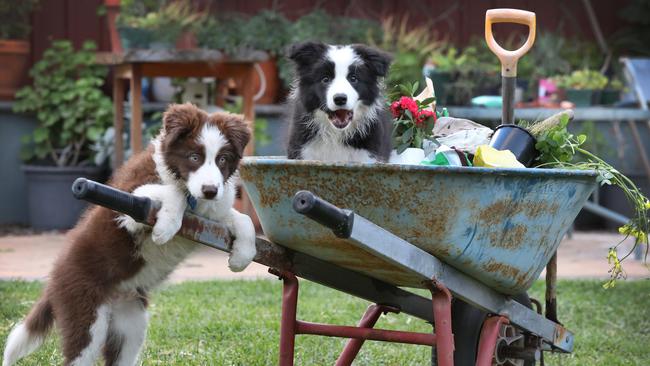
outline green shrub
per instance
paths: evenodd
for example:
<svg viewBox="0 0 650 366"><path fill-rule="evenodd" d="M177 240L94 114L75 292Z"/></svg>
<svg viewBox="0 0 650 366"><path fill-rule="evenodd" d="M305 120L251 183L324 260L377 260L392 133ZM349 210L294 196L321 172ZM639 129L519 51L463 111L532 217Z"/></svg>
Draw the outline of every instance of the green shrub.
<svg viewBox="0 0 650 366"><path fill-rule="evenodd" d="M96 47L93 42L86 42L80 51L75 51L70 41L54 41L51 47L45 52L42 59L35 64L30 73L34 81L33 86L27 86L16 93L17 100L14 106L14 111L34 114L40 123L31 136L27 136L23 141L26 145L21 157L27 161L35 159L46 159L58 166L76 166L86 162L92 157L91 144L98 140L112 122L112 104L110 98L104 95L101 89L107 69L95 63L95 53Z"/></svg>

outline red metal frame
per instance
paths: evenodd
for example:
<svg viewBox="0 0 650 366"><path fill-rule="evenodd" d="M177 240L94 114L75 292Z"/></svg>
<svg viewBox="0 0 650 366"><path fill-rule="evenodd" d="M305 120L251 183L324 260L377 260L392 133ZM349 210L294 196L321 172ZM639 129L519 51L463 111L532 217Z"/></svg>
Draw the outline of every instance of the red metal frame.
<svg viewBox="0 0 650 366"><path fill-rule="evenodd" d="M336 362L337 366L350 366L357 355L365 340L371 340L389 342L435 346L437 355L437 365L442 366L453 366L454 341L451 325L451 302L452 296L446 287L434 280L429 284L432 295L435 334L377 329L373 328L382 313L393 312L398 314L399 310L391 307L377 304L370 305L357 326L345 326L315 323L303 321L296 319L299 282L293 273L272 268L268 271L283 280L282 311L280 331L280 343L279 366L293 366L294 360L295 340L296 334L308 334L335 337L350 338ZM499 327L509 322L505 317L490 317L486 322L482 330L477 361L477 366L490 365L496 344ZM489 363L484 363L489 359Z"/></svg>
<svg viewBox="0 0 650 366"><path fill-rule="evenodd" d="M491 366L496 346L496 343L499 332L502 325L509 324L509 320L502 316L493 316L485 320L483 327L481 331L479 347L477 354L476 366Z"/></svg>
<svg viewBox="0 0 650 366"><path fill-rule="evenodd" d="M372 304L368 306L368 307L362 318L356 327L363 328L373 328L382 313L390 312L399 313L399 309L382 305ZM365 339L352 338L348 340L335 365L338 366L350 365L357 355L365 340Z"/></svg>
<svg viewBox="0 0 650 366"><path fill-rule="evenodd" d="M454 341L451 323L451 305L452 295L446 287L434 279L428 284L432 295L434 322L435 331L438 338L436 348L437 366L453 366Z"/></svg>

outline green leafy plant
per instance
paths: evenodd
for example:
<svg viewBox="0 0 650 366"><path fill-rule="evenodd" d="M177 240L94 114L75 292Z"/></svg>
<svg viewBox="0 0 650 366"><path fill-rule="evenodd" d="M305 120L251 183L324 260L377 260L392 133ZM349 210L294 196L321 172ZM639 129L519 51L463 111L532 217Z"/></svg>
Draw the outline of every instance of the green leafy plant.
<svg viewBox="0 0 650 366"><path fill-rule="evenodd" d="M335 43L336 39L332 29L333 20L330 14L321 9L316 9L301 17L292 24L291 31L292 35L291 39L291 43L307 41L319 41L327 43Z"/></svg>
<svg viewBox="0 0 650 366"><path fill-rule="evenodd" d="M409 147L422 148L423 141L427 138L432 138L432 132L436 119L436 113L427 108L435 102L435 96L421 101L414 99L414 96L418 89L419 82L412 84L399 85L402 95L390 104L390 108L393 118L393 144L396 148L397 153L400 154Z"/></svg>
<svg viewBox="0 0 650 366"><path fill-rule="evenodd" d="M196 37L199 46L203 48L220 50L230 55L236 55L245 43L245 31L247 27L246 19L242 15L234 13L218 17L211 17L206 20L201 27L196 30Z"/></svg>
<svg viewBox="0 0 650 366"><path fill-rule="evenodd" d="M336 44L344 44L365 43L370 44L379 41L382 37L382 29L380 23L374 20L368 19L348 17L344 17L339 21L333 23L335 30L337 30L336 39Z"/></svg>
<svg viewBox="0 0 650 366"><path fill-rule="evenodd" d="M267 51L273 56L278 56L283 54L284 49L291 39L291 24L287 18L279 12L271 10L264 10L247 20L243 40L245 45L253 49Z"/></svg>
<svg viewBox="0 0 650 366"><path fill-rule="evenodd" d="M534 47L523 57L519 60L518 71L518 77L527 77L535 79L549 77L560 74L568 74L571 70L571 64L565 59L563 54L568 47L565 37L555 33L540 31L536 38Z"/></svg>
<svg viewBox="0 0 650 366"><path fill-rule="evenodd" d="M577 70L568 75L556 77L555 79L557 83L558 87L565 89L592 90L601 90L605 88L608 83L607 77L596 71L585 69Z"/></svg>
<svg viewBox="0 0 650 366"><path fill-rule="evenodd" d="M30 13L31 13L40 0L23 0L19 1L7 0L0 0L0 39L26 39L31 29L29 18Z"/></svg>
<svg viewBox="0 0 650 366"><path fill-rule="evenodd" d="M434 51L439 50L443 50L446 46L446 41L437 38L426 25L422 25L413 27L409 22L408 16L400 19L393 17L388 17L381 20L382 36L378 41L374 40L369 40L369 44L380 49L384 50L393 54L394 59L385 82L390 93L399 92L400 86L409 83L423 79L422 69L427 60Z"/></svg>
<svg viewBox="0 0 650 366"><path fill-rule="evenodd" d="M452 46L447 48L446 50L440 50L440 52L435 52L430 56L430 60L434 65L436 70L442 72L454 72L458 71L461 65L465 63L467 56L465 55L459 55L458 49Z"/></svg>
<svg viewBox="0 0 650 366"><path fill-rule="evenodd" d="M597 181L602 185L613 185L622 190L628 202L633 206L634 216L627 224L619 228L619 233L635 238L635 245L630 251L620 258L616 249L621 243L616 244L609 249L607 258L611 266L610 273L610 280L603 285L607 288L613 287L617 280L624 277L625 273L621 263L633 252L637 245L645 245L646 259L649 247L648 236L650 229L650 202L633 182L622 173L599 157L583 148L587 139L586 135L573 135L566 129L570 118L564 114L557 124L552 124L546 129L538 129L534 134L537 140L536 148L540 153L539 159L540 167L551 167L594 170L598 173ZM581 160L576 162L576 154Z"/></svg>
<svg viewBox="0 0 650 366"><path fill-rule="evenodd" d="M27 161L35 159L48 159L57 166L76 166L87 161L92 155L90 147L93 142L98 140L112 121L112 104L110 99L104 95L101 89L107 69L95 63L95 43L85 42L81 49L76 53L70 41L55 41L49 49L45 51L42 59L35 64L30 73L34 81L33 86L27 86L16 93L17 100L14 106L14 111L34 114L39 121L39 125L32 134L24 139L26 146L21 157Z"/></svg>
<svg viewBox="0 0 650 366"><path fill-rule="evenodd" d="M118 26L123 27L127 27L144 30L151 32L154 42L160 42L166 44L173 44L183 32L190 31L201 28L206 18L206 13L200 11L194 6L190 0L178 0L174 1L159 1L160 8L153 8L154 1L147 1L141 4L135 1L132 3L135 8L121 14L118 19Z"/></svg>
<svg viewBox="0 0 650 366"><path fill-rule="evenodd" d="M497 89L499 84L499 76L500 68L499 63L496 58L484 43L479 43L475 40L472 44L463 49L456 64L456 77L454 81L450 86L450 92L453 97L454 102L458 104L468 104L473 96L483 94L493 89Z"/></svg>
<svg viewBox="0 0 650 366"><path fill-rule="evenodd" d="M607 88L611 90L622 91L625 89L625 86L623 82L618 78L612 78L607 86Z"/></svg>

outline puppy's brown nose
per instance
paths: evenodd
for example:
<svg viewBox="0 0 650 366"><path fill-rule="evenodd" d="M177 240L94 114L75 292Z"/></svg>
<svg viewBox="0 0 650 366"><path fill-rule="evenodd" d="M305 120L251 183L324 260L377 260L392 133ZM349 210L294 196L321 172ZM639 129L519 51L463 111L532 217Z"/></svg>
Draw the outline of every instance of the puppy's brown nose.
<svg viewBox="0 0 650 366"><path fill-rule="evenodd" d="M212 199L216 196L218 192L218 188L214 185L203 185L201 188L203 194L206 199Z"/></svg>

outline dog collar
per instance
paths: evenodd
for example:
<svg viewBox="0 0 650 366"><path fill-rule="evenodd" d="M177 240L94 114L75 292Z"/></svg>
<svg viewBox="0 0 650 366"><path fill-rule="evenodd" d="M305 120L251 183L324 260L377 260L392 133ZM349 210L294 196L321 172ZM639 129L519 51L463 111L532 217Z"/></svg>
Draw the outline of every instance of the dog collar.
<svg viewBox="0 0 650 366"><path fill-rule="evenodd" d="M190 194L189 193L186 197L186 199L187 203L191 210L195 210L195 209L197 205L197 199Z"/></svg>

